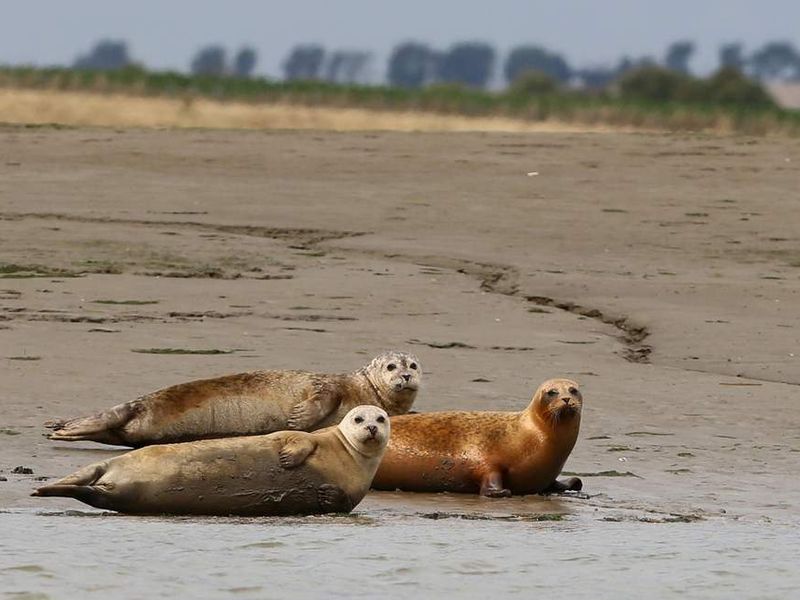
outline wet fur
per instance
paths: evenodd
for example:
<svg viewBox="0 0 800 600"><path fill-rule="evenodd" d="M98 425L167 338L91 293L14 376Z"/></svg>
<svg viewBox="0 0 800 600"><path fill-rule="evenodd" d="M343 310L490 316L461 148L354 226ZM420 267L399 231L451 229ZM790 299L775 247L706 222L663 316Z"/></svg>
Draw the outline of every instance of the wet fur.
<svg viewBox="0 0 800 600"><path fill-rule="evenodd" d="M537 390L530 405L522 412L445 412L405 415L392 418L393 437L372 485L377 489L435 492L487 493L496 492L500 495L541 493L557 488L556 480L577 439L582 402L577 384L568 380L547 380ZM578 388L578 394L570 407L560 399L570 387ZM556 389L559 394L554 401L545 395L549 389ZM581 483L577 480L571 484L576 490Z"/></svg>

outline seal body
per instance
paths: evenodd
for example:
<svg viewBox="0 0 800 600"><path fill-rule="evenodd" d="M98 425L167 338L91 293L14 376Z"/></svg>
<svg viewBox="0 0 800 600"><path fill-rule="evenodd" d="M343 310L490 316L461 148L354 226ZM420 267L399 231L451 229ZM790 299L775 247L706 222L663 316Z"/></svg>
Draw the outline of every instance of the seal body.
<svg viewBox="0 0 800 600"><path fill-rule="evenodd" d="M547 493L581 488L581 482L576 477L561 483L557 478L577 440L582 406L581 391L575 382L563 379L553 379L545 382L538 388L529 406L519 413L503 412L440 412L397 416L392 419L392 438L373 482L375 489L426 492L478 493L488 496L507 496L513 494Z"/></svg>
<svg viewBox="0 0 800 600"><path fill-rule="evenodd" d="M72 497L95 507L136 514L242 515L246 516L308 514L351 511L367 492L389 437L390 425L387 413L375 406L360 406L351 410L339 425L314 433L285 431L262 436L251 436L152 446L132 451L109 460L90 465L59 481L35 490L33 496L61 496Z"/></svg>
<svg viewBox="0 0 800 600"><path fill-rule="evenodd" d="M404 414L412 407L420 383L421 371L417 358L405 352L384 352L358 371L345 374L324 374L301 371L255 371L178 384L115 406L98 414L80 418L47 422L45 426L53 430L49 439L66 441L89 440L103 443L135 447L212 438L262 434L285 430L312 431L337 424L354 406L371 405L383 408L390 415Z"/></svg>

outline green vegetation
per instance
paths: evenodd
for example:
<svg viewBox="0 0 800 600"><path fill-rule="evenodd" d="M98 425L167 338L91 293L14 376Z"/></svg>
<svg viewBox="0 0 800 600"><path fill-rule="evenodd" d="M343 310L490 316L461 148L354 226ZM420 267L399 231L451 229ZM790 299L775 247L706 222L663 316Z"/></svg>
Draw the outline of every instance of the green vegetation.
<svg viewBox="0 0 800 600"><path fill-rule="evenodd" d="M464 513L435 511L430 513L417 513L418 517L432 520L451 519L456 519L478 521L496 521L519 522L557 522L565 520L567 515L558 513L507 514L471 513Z"/></svg>
<svg viewBox="0 0 800 600"><path fill-rule="evenodd" d="M198 349L166 348L147 348L143 349L132 349L131 352L151 354L182 355L211 355L230 354L236 351L234 350L206 349Z"/></svg>
<svg viewBox="0 0 800 600"><path fill-rule="evenodd" d="M0 68L0 87L32 89L85 91L180 98L190 108L195 98L258 103L281 103L334 107L353 107L391 111L418 111L475 116L502 116L534 121L549 120L587 124L680 130L723 130L750 134L785 133L797 135L800 131L800 112L777 108L761 86L726 67L706 81L658 67L645 67L627 72L617 84L600 91L585 91L554 88L541 76L530 76L505 92L490 92L455 84L437 84L418 89L382 86L344 85L312 80L277 82L259 78L244 78L208 75L186 75L173 72L150 72L132 65L120 70L100 71L54 68Z"/></svg>
<svg viewBox="0 0 800 600"><path fill-rule="evenodd" d="M737 69L725 66L708 79L699 79L678 71L656 66L650 66L639 69L633 70L623 75L619 82L620 93L623 99L657 102L668 102L690 104L710 104L719 106L744 107L751 109L775 109L777 105L762 86L746 77Z"/></svg>
<svg viewBox="0 0 800 600"><path fill-rule="evenodd" d="M614 470L605 470L607 471L591 472L574 472L562 471L562 475L567 476L590 477L629 477L642 478L631 471L622 472Z"/></svg>
<svg viewBox="0 0 800 600"><path fill-rule="evenodd" d="M24 265L12 263L4 263L0 262L0 278L12 278L16 279L21 278L48 277L79 277L83 274L63 269L34 264Z"/></svg>

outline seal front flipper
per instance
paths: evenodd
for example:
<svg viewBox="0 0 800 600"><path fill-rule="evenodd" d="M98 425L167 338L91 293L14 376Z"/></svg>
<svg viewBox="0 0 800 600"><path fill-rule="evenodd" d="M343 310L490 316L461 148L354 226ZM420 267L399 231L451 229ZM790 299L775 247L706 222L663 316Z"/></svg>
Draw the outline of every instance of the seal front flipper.
<svg viewBox="0 0 800 600"><path fill-rule="evenodd" d="M310 431L319 423L338 408L339 403L334 395L324 390L316 389L312 394L296 403L292 408L290 412L287 424L289 429L303 431Z"/></svg>
<svg viewBox="0 0 800 600"><path fill-rule="evenodd" d="M561 481L556 480L549 486L540 493L545 494L560 493L567 491L580 491L582 488L582 482L580 478L576 477L571 477Z"/></svg>
<svg viewBox="0 0 800 600"><path fill-rule="evenodd" d="M295 434L287 437L279 451L279 464L284 468L288 469L298 467L304 463L317 447L317 442L311 435L305 435Z"/></svg>
<svg viewBox="0 0 800 600"><path fill-rule="evenodd" d="M122 439L118 432L123 427L137 415L141 407L141 401L138 399L117 405L105 411L90 416L63 420L47 421L44 426L54 431L47 436L51 440L70 441L87 440L120 445L131 445Z"/></svg>
<svg viewBox="0 0 800 600"><path fill-rule="evenodd" d="M503 487L502 474L498 471L491 471L486 474L481 482L480 495L488 497L510 497L512 494L510 490Z"/></svg>
<svg viewBox="0 0 800 600"><path fill-rule="evenodd" d="M322 512L329 512L348 513L352 511L355 506L349 496L338 486L331 484L323 484L318 488L317 493L319 507Z"/></svg>

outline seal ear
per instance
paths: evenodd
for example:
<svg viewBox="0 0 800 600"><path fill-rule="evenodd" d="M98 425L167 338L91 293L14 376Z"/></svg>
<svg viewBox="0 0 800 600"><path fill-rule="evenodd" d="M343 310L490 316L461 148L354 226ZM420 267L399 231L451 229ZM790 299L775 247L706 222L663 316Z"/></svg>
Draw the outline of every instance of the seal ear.
<svg viewBox="0 0 800 600"><path fill-rule="evenodd" d="M282 467L288 469L298 467L304 463L317 447L317 442L309 435L295 435L288 436L284 440L283 446L279 449L279 462Z"/></svg>

